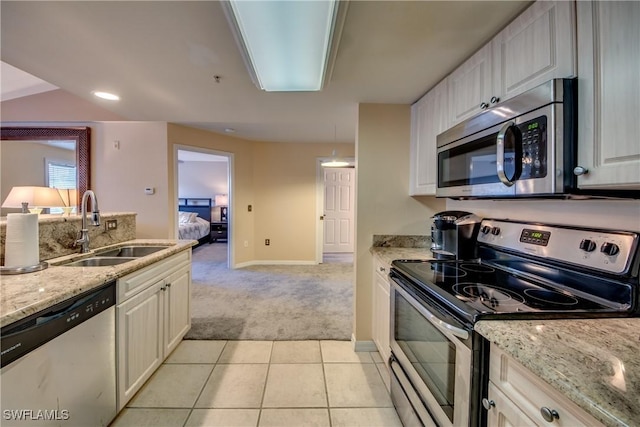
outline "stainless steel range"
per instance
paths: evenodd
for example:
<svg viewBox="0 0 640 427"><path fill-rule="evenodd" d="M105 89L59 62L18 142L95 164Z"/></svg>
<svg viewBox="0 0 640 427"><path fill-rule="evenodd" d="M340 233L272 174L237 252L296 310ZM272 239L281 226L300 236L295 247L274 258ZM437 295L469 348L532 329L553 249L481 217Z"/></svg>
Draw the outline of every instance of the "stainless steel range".
<svg viewBox="0 0 640 427"><path fill-rule="evenodd" d="M486 413L482 410L481 401L488 385L488 343L472 329L478 320L561 318L625 317L639 315L639 233L487 219L482 221L477 241L478 259L449 261L419 261L393 260L391 271L391 339L392 397L405 426L413 425L458 426L486 426Z"/></svg>

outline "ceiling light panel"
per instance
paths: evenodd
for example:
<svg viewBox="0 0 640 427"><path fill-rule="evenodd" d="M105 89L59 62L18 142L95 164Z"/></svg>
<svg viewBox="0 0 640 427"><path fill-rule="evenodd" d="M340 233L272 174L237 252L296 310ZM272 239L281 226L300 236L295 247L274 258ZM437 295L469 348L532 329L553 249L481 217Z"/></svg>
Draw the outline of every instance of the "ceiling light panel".
<svg viewBox="0 0 640 427"><path fill-rule="evenodd" d="M331 43L331 36L337 6L335 0L261 1L231 0L229 4L235 22L235 26L240 33L243 45L256 77L258 85L266 91L321 91Z"/></svg>

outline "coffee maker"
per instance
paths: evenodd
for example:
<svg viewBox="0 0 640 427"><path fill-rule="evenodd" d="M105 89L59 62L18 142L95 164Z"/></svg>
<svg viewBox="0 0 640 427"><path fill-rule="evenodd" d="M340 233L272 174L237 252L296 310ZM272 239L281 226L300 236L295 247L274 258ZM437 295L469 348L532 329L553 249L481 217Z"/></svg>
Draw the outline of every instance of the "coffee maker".
<svg viewBox="0 0 640 427"><path fill-rule="evenodd" d="M431 251L435 259L446 260L463 260L474 259L476 256L475 244L480 225L481 218L471 213L463 211L444 211L438 213L433 216L433 223L431 227Z"/></svg>

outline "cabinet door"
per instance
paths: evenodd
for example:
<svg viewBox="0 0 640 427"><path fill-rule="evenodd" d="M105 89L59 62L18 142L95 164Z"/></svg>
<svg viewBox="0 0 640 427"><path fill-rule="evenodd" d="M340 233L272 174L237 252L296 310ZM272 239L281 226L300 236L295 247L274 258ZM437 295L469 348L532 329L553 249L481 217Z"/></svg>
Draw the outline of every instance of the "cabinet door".
<svg viewBox="0 0 640 427"><path fill-rule="evenodd" d="M373 277L374 281L373 302L374 307L373 324L373 338L382 359L387 363L390 355L390 287L387 276L388 272L388 266L374 258L374 273Z"/></svg>
<svg viewBox="0 0 640 427"><path fill-rule="evenodd" d="M496 96L503 100L510 98L554 78L566 78L576 76L576 68L575 3L571 1L537 1L514 20L492 40L494 80L493 86Z"/></svg>
<svg viewBox="0 0 640 427"><path fill-rule="evenodd" d="M579 54L578 164L588 170L587 174L578 177L578 186L583 189L598 188L640 189L640 73L640 1L610 1L595 2L577 1Z"/></svg>
<svg viewBox="0 0 640 427"><path fill-rule="evenodd" d="M186 267L168 277L166 283L163 293L164 301L164 357L166 358L175 348L190 328L191 324L190 307L191 283L191 271L190 267Z"/></svg>
<svg viewBox="0 0 640 427"><path fill-rule="evenodd" d="M487 425L495 427L526 426L533 427L537 425L519 408L512 402L491 382L489 382L488 393L488 399L493 402L493 407L487 412Z"/></svg>
<svg viewBox="0 0 640 427"><path fill-rule="evenodd" d="M410 175L410 195L436 195L437 171L436 139L438 134L446 130L449 126L449 118L447 94L447 80L444 80L430 91L422 98L412 106L411 156Z"/></svg>
<svg viewBox="0 0 640 427"><path fill-rule="evenodd" d="M451 124L457 123L482 111L482 104L486 103L488 106L493 95L492 84L492 72L491 43L488 43L448 76L448 91L449 107Z"/></svg>
<svg viewBox="0 0 640 427"><path fill-rule="evenodd" d="M136 296L117 306L117 335L118 369L117 394L118 410L122 409L126 404L160 365L163 361L162 328L162 320L163 312L161 287L163 287L162 280Z"/></svg>

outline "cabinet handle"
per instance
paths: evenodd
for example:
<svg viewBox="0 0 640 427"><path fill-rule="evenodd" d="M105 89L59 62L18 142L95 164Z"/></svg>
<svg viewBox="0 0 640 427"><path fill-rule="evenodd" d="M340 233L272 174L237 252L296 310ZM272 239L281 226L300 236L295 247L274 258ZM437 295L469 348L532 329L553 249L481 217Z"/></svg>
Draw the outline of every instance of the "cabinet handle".
<svg viewBox="0 0 640 427"><path fill-rule="evenodd" d="M559 419L559 413L554 409L550 409L546 407L542 407L540 410L541 415L545 421L550 422L550 423L557 419Z"/></svg>
<svg viewBox="0 0 640 427"><path fill-rule="evenodd" d="M483 110L488 108L489 106L489 104L485 102L482 102L480 105L480 109L482 109Z"/></svg>
<svg viewBox="0 0 640 427"><path fill-rule="evenodd" d="M573 169L573 171L574 175L579 176L587 174L589 172L587 168L580 166L578 166Z"/></svg>
<svg viewBox="0 0 640 427"><path fill-rule="evenodd" d="M495 407L495 402L486 398L484 398L482 399L482 403L483 407L487 410L489 410L493 407Z"/></svg>
<svg viewBox="0 0 640 427"><path fill-rule="evenodd" d="M166 291L166 286L163 286L160 288L162 291Z"/></svg>
<svg viewBox="0 0 640 427"><path fill-rule="evenodd" d="M171 283L167 283L169 284L166 284L166 288L170 288L171 287Z"/></svg>
<svg viewBox="0 0 640 427"><path fill-rule="evenodd" d="M385 272L386 270L386 268L384 267L379 267L379 271L381 272Z"/></svg>
<svg viewBox="0 0 640 427"><path fill-rule="evenodd" d="M490 104L495 104L499 102L500 100L500 98L495 96L493 96L490 101L492 103Z"/></svg>

